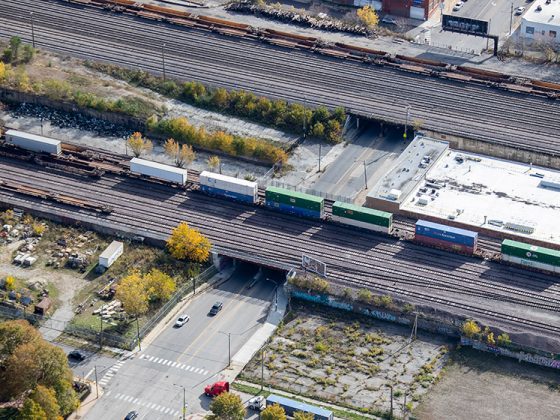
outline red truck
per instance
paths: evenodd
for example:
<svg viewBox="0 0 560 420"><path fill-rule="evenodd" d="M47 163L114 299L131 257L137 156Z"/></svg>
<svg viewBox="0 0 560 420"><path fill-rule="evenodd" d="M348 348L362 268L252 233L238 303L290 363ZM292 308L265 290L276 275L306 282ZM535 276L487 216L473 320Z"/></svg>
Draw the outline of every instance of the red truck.
<svg viewBox="0 0 560 420"><path fill-rule="evenodd" d="M207 396L214 397L219 395L225 392L229 392L229 382L225 381L220 381L211 385L207 385L204 390L204 391Z"/></svg>

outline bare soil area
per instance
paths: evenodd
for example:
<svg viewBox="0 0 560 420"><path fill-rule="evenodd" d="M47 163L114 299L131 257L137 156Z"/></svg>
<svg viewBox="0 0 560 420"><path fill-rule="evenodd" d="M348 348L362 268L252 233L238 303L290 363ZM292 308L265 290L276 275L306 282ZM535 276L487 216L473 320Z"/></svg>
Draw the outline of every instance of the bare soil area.
<svg viewBox="0 0 560 420"><path fill-rule="evenodd" d="M295 301L285 323L277 332L265 349L264 366L264 382L274 388L379 415L387 413L390 407L390 391L388 385L392 386L396 414L401 415L405 406L405 395L409 410L414 405L436 380L445 362L448 342L445 337L423 334L410 343L410 329L401 326ZM261 383L261 355L257 354L243 372L241 378L256 383Z"/></svg>
<svg viewBox="0 0 560 420"><path fill-rule="evenodd" d="M543 368L511 359L503 358L469 349L462 349L451 354L451 361L447 366L441 379L429 392L414 412L414 417L420 420L436 420L441 419L452 420L493 419L497 420L526 419L551 420L559 418L560 408L560 376L557 370Z"/></svg>

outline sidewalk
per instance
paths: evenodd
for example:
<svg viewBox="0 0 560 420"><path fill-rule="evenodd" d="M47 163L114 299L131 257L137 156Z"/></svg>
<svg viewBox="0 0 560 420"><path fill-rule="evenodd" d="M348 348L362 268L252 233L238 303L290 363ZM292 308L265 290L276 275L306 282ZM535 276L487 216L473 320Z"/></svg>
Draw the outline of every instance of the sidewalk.
<svg viewBox="0 0 560 420"><path fill-rule="evenodd" d="M231 365L219 374L219 379L233 382L246 365L252 358L266 343L273 334L284 317L287 308L288 298L284 287L277 287L277 302L271 303L270 309L266 321L251 337L245 344L232 358Z"/></svg>

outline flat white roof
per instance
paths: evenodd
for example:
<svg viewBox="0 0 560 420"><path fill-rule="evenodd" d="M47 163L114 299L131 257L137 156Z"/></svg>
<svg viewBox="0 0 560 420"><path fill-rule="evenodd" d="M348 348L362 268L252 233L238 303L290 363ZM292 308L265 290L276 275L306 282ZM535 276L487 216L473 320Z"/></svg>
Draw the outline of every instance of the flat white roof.
<svg viewBox="0 0 560 420"><path fill-rule="evenodd" d="M173 166L160 163L154 161L146 160L138 158L134 158L129 162L138 164L143 165L151 167L157 169L178 174L186 174L188 170L180 168Z"/></svg>
<svg viewBox="0 0 560 420"><path fill-rule="evenodd" d="M550 4L546 4L546 0L536 0L523 15L523 19L528 23L537 23L549 25L555 25L560 26L560 0L552 0ZM538 6L541 6L542 10L539 11L537 10Z"/></svg>
<svg viewBox="0 0 560 420"><path fill-rule="evenodd" d="M29 133L15 130L7 130L5 134L8 135L13 135L13 136L26 138L31 140L40 142L53 145L59 145L62 141L58 140Z"/></svg>
<svg viewBox="0 0 560 420"><path fill-rule="evenodd" d="M542 187L541 180L558 178L560 172L539 167L532 167L528 164L516 163L485 156L449 150L427 173L426 178L442 188L425 187L425 182L421 182L412 192L401 205L401 209L445 219L454 216L454 220L469 225L478 226L560 245L560 190ZM505 228L506 223L532 227L535 232L527 234ZM418 194L427 195L429 198L427 206L418 204ZM463 163L459 163L455 158L460 155L463 159ZM421 192L419 188L428 188L428 192ZM496 222L503 222L503 227L496 226Z"/></svg>
<svg viewBox="0 0 560 420"><path fill-rule="evenodd" d="M123 247L123 243L119 241L112 241L112 243L100 254L100 258L108 258L112 256L119 248Z"/></svg>
<svg viewBox="0 0 560 420"><path fill-rule="evenodd" d="M257 183L257 182L241 179L234 177L208 171L204 171L200 173L200 176L204 176L228 182L235 182L236 184L250 187L254 187Z"/></svg>

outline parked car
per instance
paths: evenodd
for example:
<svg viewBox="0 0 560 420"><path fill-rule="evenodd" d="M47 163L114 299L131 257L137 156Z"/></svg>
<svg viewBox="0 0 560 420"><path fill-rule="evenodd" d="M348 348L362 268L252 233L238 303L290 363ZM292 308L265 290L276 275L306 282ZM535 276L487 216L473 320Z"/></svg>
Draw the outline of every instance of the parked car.
<svg viewBox="0 0 560 420"><path fill-rule="evenodd" d="M225 381L219 381L211 385L207 385L204 390L205 395L212 397L218 396L219 395L225 392L229 392L230 387L229 386L229 382Z"/></svg>
<svg viewBox="0 0 560 420"><path fill-rule="evenodd" d="M393 18L388 16L386 16L382 18L381 22L387 24L391 24L395 25L397 23L396 19Z"/></svg>
<svg viewBox="0 0 560 420"><path fill-rule="evenodd" d="M515 10L515 15L519 15L523 14L526 9L524 8L526 7L517 7Z"/></svg>
<svg viewBox="0 0 560 420"><path fill-rule="evenodd" d="M190 320L190 317L188 315L184 314L177 318L177 320L174 325L176 327L181 327L185 324Z"/></svg>
<svg viewBox="0 0 560 420"><path fill-rule="evenodd" d="M459 11L463 6L463 2L457 2L454 6L452 10L455 11Z"/></svg>
<svg viewBox="0 0 560 420"><path fill-rule="evenodd" d="M126 415L125 420L133 420L137 418L138 416L138 412L136 411L131 411Z"/></svg>
<svg viewBox="0 0 560 420"><path fill-rule="evenodd" d="M86 358L85 354L78 350L72 350L68 355L68 359L80 361L82 361Z"/></svg>
<svg viewBox="0 0 560 420"><path fill-rule="evenodd" d="M209 314L212 315L216 315L220 310L221 312L222 306L223 308L223 303L221 302L216 302L212 307L210 310Z"/></svg>
<svg viewBox="0 0 560 420"><path fill-rule="evenodd" d="M251 398L248 402L248 408L259 412L265 409L266 407L266 400L264 396L258 396Z"/></svg>

